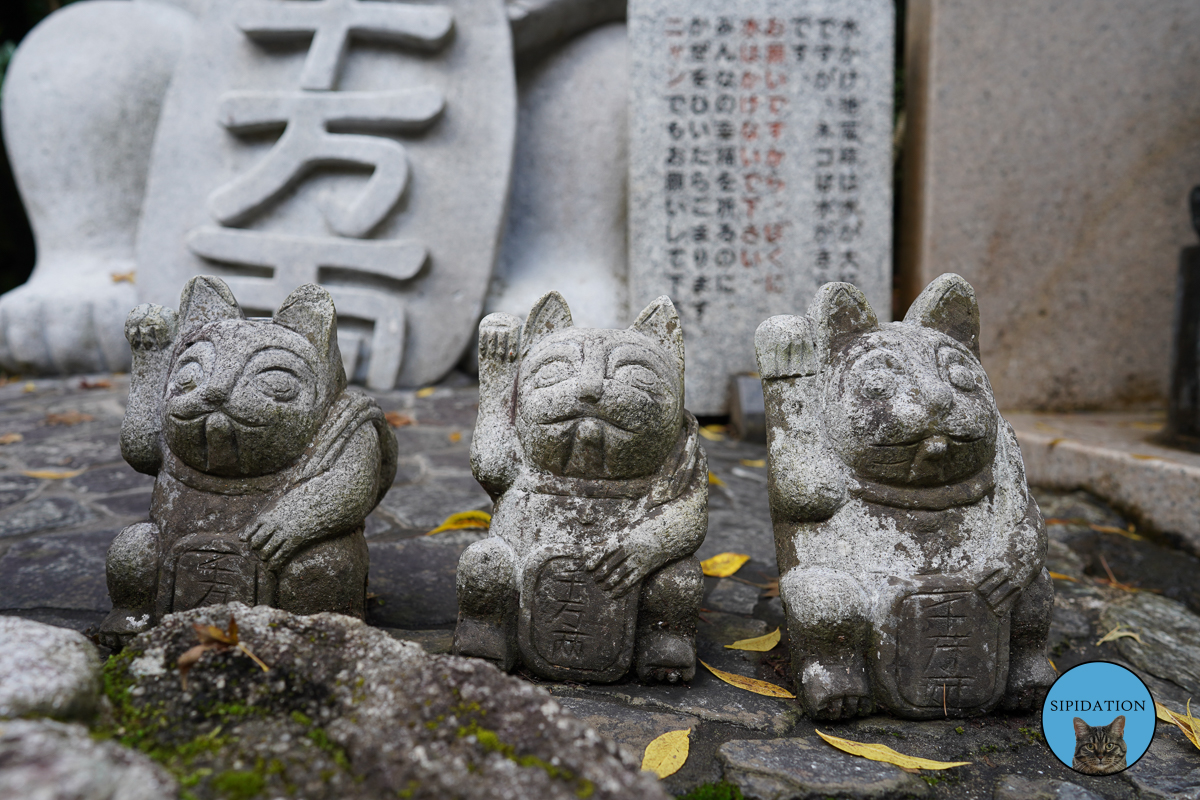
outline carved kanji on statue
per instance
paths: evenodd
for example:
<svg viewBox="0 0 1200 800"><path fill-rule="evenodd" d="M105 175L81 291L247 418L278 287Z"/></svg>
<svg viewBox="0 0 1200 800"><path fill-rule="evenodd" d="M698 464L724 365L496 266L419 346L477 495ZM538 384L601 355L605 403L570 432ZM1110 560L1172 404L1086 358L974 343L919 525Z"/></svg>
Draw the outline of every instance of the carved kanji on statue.
<svg viewBox="0 0 1200 800"><path fill-rule="evenodd" d="M216 271L255 312L275 307L295 284L321 283L338 306L343 358L348 373L376 390L435 381L457 360L470 336L470 320L477 318L490 275L508 180L515 114L510 44L501 0L461 0L423 5L375 0L253 0L208 6L182 60L160 124L138 245L139 262L153 265L139 285L145 300L168 303L191 274Z"/></svg>

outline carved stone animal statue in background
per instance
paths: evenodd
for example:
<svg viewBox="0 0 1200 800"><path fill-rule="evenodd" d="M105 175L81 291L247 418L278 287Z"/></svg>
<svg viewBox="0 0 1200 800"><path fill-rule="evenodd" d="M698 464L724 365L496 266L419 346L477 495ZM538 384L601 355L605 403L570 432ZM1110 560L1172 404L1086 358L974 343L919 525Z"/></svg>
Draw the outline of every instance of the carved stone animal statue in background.
<svg viewBox="0 0 1200 800"><path fill-rule="evenodd" d="M138 471L157 476L148 521L126 527L115 539L107 555L107 578L114 609L102 625L101 636L113 645L145 629L169 612L230 601L271 605L300 615L328 611L364 617L368 557L362 522L391 486L396 466L397 442L374 399L346 389L346 377L338 350L334 305L327 291L310 283L293 291L271 319L246 319L228 287L217 278L195 277L184 287L179 312L146 303L130 312L125 331L133 351L131 390L120 441L125 459Z"/></svg>
<svg viewBox="0 0 1200 800"><path fill-rule="evenodd" d="M1044 654L1054 590L1044 564L1047 545L1044 522L1028 487L1015 434L999 413L978 355L979 313L973 289L960 276L947 274L930 283L900 323L880 324L860 290L847 283L829 283L817 292L805 317L779 316L764 321L756 333L757 356L765 394L770 458L769 493L795 679L805 711L815 718L835 719L870 713L876 705L909 718L976 715L997 707L1028 709L1042 698L1055 676Z"/></svg>
<svg viewBox="0 0 1200 800"><path fill-rule="evenodd" d="M460 614L453 647L457 654L487 658L508 671L520 660L534 672L549 679L606 682L620 679L635 661L638 678L647 681L688 681L694 676L696 619L702 594L702 571L694 555L707 531L708 470L695 418L683 409L684 348L680 320L668 297L657 298L627 330L573 328L567 302L553 291L537 301L524 325L513 314L493 313L480 323L480 407L471 453L474 475L495 500L489 538L468 547L458 565L457 588Z"/></svg>

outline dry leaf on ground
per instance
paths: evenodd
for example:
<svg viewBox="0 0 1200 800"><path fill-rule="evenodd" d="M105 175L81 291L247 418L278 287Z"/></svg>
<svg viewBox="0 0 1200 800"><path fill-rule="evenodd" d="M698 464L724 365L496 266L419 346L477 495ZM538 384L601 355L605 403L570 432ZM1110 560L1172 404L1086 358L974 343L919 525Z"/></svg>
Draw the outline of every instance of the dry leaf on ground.
<svg viewBox="0 0 1200 800"><path fill-rule="evenodd" d="M436 389L433 387L425 387L420 389L416 393L416 397L421 398L426 398L431 396L435 393Z"/></svg>
<svg viewBox="0 0 1200 800"><path fill-rule="evenodd" d="M699 432L702 437L710 441L723 441L726 437L726 426L718 425L704 425L699 428Z"/></svg>
<svg viewBox="0 0 1200 800"><path fill-rule="evenodd" d="M79 388L86 390L101 389L111 388L111 381L104 379L99 379L94 381L90 381L85 378L80 381Z"/></svg>
<svg viewBox="0 0 1200 800"><path fill-rule="evenodd" d="M764 681L717 669L700 660L700 663L719 679L738 688L762 695L794 700L795 696L780 686Z"/></svg>
<svg viewBox="0 0 1200 800"><path fill-rule="evenodd" d="M471 511L455 513L446 518L440 525L424 534L431 535L447 531L467 529L489 529L491 516L488 512L475 510Z"/></svg>
<svg viewBox="0 0 1200 800"><path fill-rule="evenodd" d="M21 433L11 432L1 435L0 436L0 445L6 445L16 443L22 441L24 437Z"/></svg>
<svg viewBox="0 0 1200 800"><path fill-rule="evenodd" d="M26 382L21 390L26 393L31 393L37 391L36 383L30 382Z"/></svg>
<svg viewBox="0 0 1200 800"><path fill-rule="evenodd" d="M726 649L733 649L758 652L766 652L772 650L779 642L781 638L781 631L777 627L773 632L760 636L736 641L733 643L725 646Z"/></svg>
<svg viewBox="0 0 1200 800"><path fill-rule="evenodd" d="M458 431L454 431L448 435L449 441L456 443L462 440L462 433Z"/></svg>
<svg viewBox="0 0 1200 800"><path fill-rule="evenodd" d="M49 426L61 425L70 426L94 420L94 416L74 410L70 410L60 413L46 413L44 420L45 424Z"/></svg>
<svg viewBox="0 0 1200 800"><path fill-rule="evenodd" d="M760 599L768 599L780 596L779 580L777 579L767 581Z"/></svg>
<svg viewBox="0 0 1200 800"><path fill-rule="evenodd" d="M742 466L754 468L766 468L766 459L741 459L740 462Z"/></svg>
<svg viewBox="0 0 1200 800"><path fill-rule="evenodd" d="M83 469L77 470L28 470L22 471L22 474L29 477L50 480L66 479L75 477L83 473Z"/></svg>
<svg viewBox="0 0 1200 800"><path fill-rule="evenodd" d="M1175 712L1155 701L1155 708L1157 718L1177 726L1188 740L1200 750L1200 721L1193 717L1190 711L1190 698L1186 708L1186 715Z"/></svg>
<svg viewBox="0 0 1200 800"><path fill-rule="evenodd" d="M113 283L127 282L131 284L135 284L136 269L128 272L121 273L115 272L109 274Z"/></svg>
<svg viewBox="0 0 1200 800"><path fill-rule="evenodd" d="M411 416L395 411L391 411L384 414L387 423L394 428L402 427L415 424L415 420Z"/></svg>
<svg viewBox="0 0 1200 800"><path fill-rule="evenodd" d="M1073 582L1079 582L1078 579L1071 576L1065 574L1052 571L1048 571L1049 576L1053 579L1058 580L1063 580Z"/></svg>
<svg viewBox="0 0 1200 800"><path fill-rule="evenodd" d="M1094 531L1104 533L1109 533L1123 536L1138 541L1143 541L1144 537L1136 533L1134 525L1130 525L1128 529L1124 529L1113 526L1108 526L1092 524L1088 524L1089 528Z"/></svg>
<svg viewBox="0 0 1200 800"><path fill-rule="evenodd" d="M716 475L710 471L708 475L708 481L710 485L715 486L719 488L725 488L726 485L723 480Z"/></svg>
<svg viewBox="0 0 1200 800"><path fill-rule="evenodd" d="M872 760L892 764L908 772L916 772L921 769L939 770L968 765L973 762L946 762L905 755L900 753L885 745L863 743L828 735L816 729L817 734L830 745L844 752Z"/></svg>
<svg viewBox="0 0 1200 800"><path fill-rule="evenodd" d="M187 692L187 674L208 650L224 651L234 647L249 657L264 671L269 671L269 667L250 650L245 644L240 642L235 618L231 615L227 631L223 631L217 626L193 624L200 642L180 656L177 663L180 673L182 689Z"/></svg>
<svg viewBox="0 0 1200 800"><path fill-rule="evenodd" d="M721 578L733 575L750 559L749 555L730 552L724 552L700 562L704 576Z"/></svg>
<svg viewBox="0 0 1200 800"><path fill-rule="evenodd" d="M1115 641L1122 638L1132 638L1140 643L1144 644L1140 637L1136 632L1129 630L1122 630L1122 625L1117 625L1096 642L1097 646L1104 643Z"/></svg>
<svg viewBox="0 0 1200 800"><path fill-rule="evenodd" d="M690 739L690 728L670 732L660 735L648 744L645 750L641 770L655 772L659 779L667 777L678 771L686 761L689 753Z"/></svg>

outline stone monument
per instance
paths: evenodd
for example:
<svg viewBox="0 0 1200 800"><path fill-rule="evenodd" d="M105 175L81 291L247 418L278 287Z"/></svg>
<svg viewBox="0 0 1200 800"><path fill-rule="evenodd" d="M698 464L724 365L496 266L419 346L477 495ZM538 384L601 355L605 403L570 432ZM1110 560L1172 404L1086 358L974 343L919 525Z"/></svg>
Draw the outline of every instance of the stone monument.
<svg viewBox="0 0 1200 800"><path fill-rule="evenodd" d="M632 102L630 117L630 295L632 308L661 293L671 295L687 327L689 355L687 405L695 414L721 414L727 410L730 376L753 370L752 331L761 319L804 306L822 284L835 279L857 283L878 308L890 308L891 263L894 7L891 0L792 0L749 0L732 5L721 0L632 0L629 11Z"/></svg>
<svg viewBox="0 0 1200 800"><path fill-rule="evenodd" d="M468 547L460 559L457 580L459 619L454 640L455 653L489 659L508 671L520 662L547 679L611 683L626 674L632 662L641 681L688 681L694 676L696 619L703 589L701 568L694 554L707 532L708 469L695 418L683 408L684 348L680 320L669 298L658 297L627 330L574 328L566 302L553 291L538 300L524 324L511 314L491 314L480 323L480 407L471 452L474 475L495 500L489 538Z"/></svg>
<svg viewBox="0 0 1200 800"><path fill-rule="evenodd" d="M977 715L997 707L1028 709L1041 700L1055 676L1045 653L1054 590L1044 565L1047 543L1044 521L1027 485L1015 434L999 413L978 355L979 313L973 290L961 277L948 274L935 279L915 301L902 323L881 324L861 291L847 283L829 283L816 294L806 316L776 316L762 323L754 337L765 396L769 447L769 492L795 681L806 713L820 719L836 719L866 714L879 707L910 718Z"/></svg>
<svg viewBox="0 0 1200 800"><path fill-rule="evenodd" d="M310 283L290 293L271 319L247 319L227 286L217 278L197 277L186 284L178 311L144 303L129 313L125 331L134 355L131 389L121 436L122 455L138 471L157 476L148 522L127 526L114 540L107 555L107 578L114 609L101 627L101 637L115 645L172 612L231 601L275 606L300 615L328 611L364 617L368 556L362 522L391 486L397 459L397 442L374 399L348 389L338 343L334 304L328 292Z"/></svg>

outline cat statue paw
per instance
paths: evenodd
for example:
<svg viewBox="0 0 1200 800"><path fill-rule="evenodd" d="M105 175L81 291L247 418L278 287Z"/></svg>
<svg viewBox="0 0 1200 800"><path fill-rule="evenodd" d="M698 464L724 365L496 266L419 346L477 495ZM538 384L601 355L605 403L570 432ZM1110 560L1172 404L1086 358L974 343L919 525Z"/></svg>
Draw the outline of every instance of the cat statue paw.
<svg viewBox="0 0 1200 800"><path fill-rule="evenodd" d="M765 398L769 449L769 492L795 681L806 713L817 719L842 719L882 709L909 718L976 715L996 708L1030 709L1042 700L1055 677L1045 653L1054 590L1044 566L1047 544L1044 521L1027 485L1016 436L999 413L978 354L979 314L973 288L959 276L946 274L929 284L900 323L880 324L861 291L847 283L828 283L816 293L806 316L772 317L756 331L756 349Z"/></svg>
<svg viewBox="0 0 1200 800"><path fill-rule="evenodd" d="M107 554L107 581L114 608L100 628L101 640L115 648L171 612L233 601L274 606L300 615L330 611L364 618L368 560L363 521L391 486L397 462L397 442L375 400L349 389L338 349L334 303L327 291L311 283L294 290L270 319L246 319L228 287L216 277L195 277L185 286L178 311L144 303L129 313L124 328L133 356L130 393L120 439L124 458L138 471L157 476L148 521L132 525L119 532Z"/></svg>
<svg viewBox="0 0 1200 800"><path fill-rule="evenodd" d="M668 297L657 298L627 330L574 328L565 299L553 291L539 300L524 323L510 314L490 314L479 324L480 406L471 452L473 473L495 501L489 537L465 549L457 573L459 617L454 639L454 653L488 659L507 671L520 663L546 679L603 682L617 681L633 667L641 681L686 682L694 677L696 620L703 589L701 568L694 554L707 531L708 470L695 418L683 409L684 348L680 320Z"/></svg>

